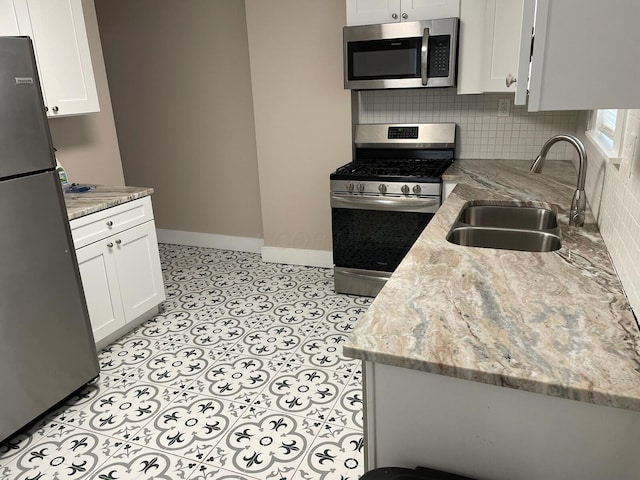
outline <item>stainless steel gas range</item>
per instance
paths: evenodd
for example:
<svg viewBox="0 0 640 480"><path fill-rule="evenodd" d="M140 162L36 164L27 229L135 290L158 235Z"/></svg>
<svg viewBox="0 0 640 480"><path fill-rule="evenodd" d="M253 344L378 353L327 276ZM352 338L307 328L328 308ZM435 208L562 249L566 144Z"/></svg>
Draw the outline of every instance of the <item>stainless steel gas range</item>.
<svg viewBox="0 0 640 480"><path fill-rule="evenodd" d="M442 174L454 161L455 134L456 126L453 122L432 124L359 124L355 126L354 141L354 160L338 169L330 175L335 292L368 296L376 296L438 209L442 200Z"/></svg>

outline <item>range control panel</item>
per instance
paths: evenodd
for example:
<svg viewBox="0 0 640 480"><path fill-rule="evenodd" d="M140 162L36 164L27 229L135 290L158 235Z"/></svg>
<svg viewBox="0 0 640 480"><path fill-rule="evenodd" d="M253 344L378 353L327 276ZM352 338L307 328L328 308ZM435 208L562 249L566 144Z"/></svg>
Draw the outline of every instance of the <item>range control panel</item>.
<svg viewBox="0 0 640 480"><path fill-rule="evenodd" d="M390 126L388 130L388 139L418 139L418 126Z"/></svg>

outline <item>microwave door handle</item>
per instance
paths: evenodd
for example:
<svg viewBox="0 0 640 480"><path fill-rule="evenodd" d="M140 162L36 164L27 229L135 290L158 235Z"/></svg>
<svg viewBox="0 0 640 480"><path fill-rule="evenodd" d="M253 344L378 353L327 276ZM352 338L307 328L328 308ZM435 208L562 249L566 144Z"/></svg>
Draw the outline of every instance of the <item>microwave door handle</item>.
<svg viewBox="0 0 640 480"><path fill-rule="evenodd" d="M428 62L429 42L430 31L429 28L424 28L423 34L421 54L421 71L422 85L426 86L428 82L427 69Z"/></svg>

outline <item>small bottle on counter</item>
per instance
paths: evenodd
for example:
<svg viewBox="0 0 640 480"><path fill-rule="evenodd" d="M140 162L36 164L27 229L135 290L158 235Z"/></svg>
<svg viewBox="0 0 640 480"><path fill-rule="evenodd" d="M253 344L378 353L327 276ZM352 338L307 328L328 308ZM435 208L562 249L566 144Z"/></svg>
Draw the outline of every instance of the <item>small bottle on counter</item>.
<svg viewBox="0 0 640 480"><path fill-rule="evenodd" d="M60 163L56 156L56 171L59 177L63 191L65 191L69 188L69 184L67 174L64 168Z"/></svg>

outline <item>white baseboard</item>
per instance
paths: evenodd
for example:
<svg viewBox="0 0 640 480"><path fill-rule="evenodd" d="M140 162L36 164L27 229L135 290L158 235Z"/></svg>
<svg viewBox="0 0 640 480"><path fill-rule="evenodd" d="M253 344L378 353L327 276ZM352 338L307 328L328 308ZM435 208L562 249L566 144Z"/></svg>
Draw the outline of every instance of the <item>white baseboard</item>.
<svg viewBox="0 0 640 480"><path fill-rule="evenodd" d="M264 240L257 238L229 236L225 235L203 233L161 229L157 229L157 235L159 243L165 243L201 247L222 249L255 253L260 253L264 245Z"/></svg>
<svg viewBox="0 0 640 480"><path fill-rule="evenodd" d="M264 245L264 239L231 236L173 230L157 229L157 235L159 243L164 243L191 246L222 249L255 253L260 253L264 262L333 268L333 256L331 251L311 250L291 248L269 247Z"/></svg>
<svg viewBox="0 0 640 480"><path fill-rule="evenodd" d="M291 248L286 248L263 246L261 250L262 256L262 260L266 262L310 266L329 268L333 267L333 256L331 251L311 250Z"/></svg>

